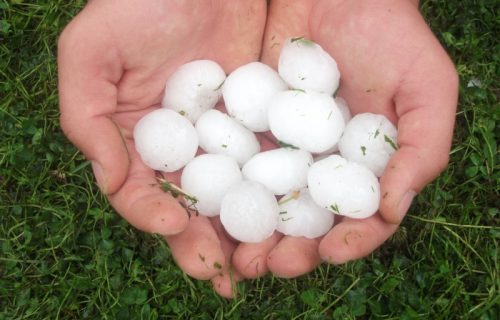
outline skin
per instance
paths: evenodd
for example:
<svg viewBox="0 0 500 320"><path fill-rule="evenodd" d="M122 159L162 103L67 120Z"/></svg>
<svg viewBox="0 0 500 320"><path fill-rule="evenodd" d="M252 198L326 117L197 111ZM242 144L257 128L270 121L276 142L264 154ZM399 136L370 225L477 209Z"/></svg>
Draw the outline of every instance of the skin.
<svg viewBox="0 0 500 320"><path fill-rule="evenodd" d="M446 166L453 128L457 96L457 77L452 63L419 14L414 0L302 1L271 0L266 23L266 1L174 1L104 0L89 2L83 11L69 24L60 37L58 58L61 113L61 125L66 135L91 161L98 184L118 213L140 230L164 235L180 268L192 277L211 281L219 295L233 297L233 282L248 278L256 278L270 271L281 277L294 277L313 270L323 259L336 264L366 256L386 240L397 228L412 201L401 201L418 192ZM218 220L204 217L189 217L179 203L155 186L155 174L142 163L134 149L131 130L141 116L159 106L167 78L179 65L195 59L211 59L219 63L227 73L239 66L258 59L260 54L265 63L276 68L280 45L286 37L302 35L322 45L338 62L342 78L340 95L347 100L354 114L367 111L384 114L398 124L400 149L393 157L381 180L382 196L380 214L365 220L344 219L323 238L311 240L281 236L278 232L261 244L237 244L225 233ZM262 151L275 147L272 143L260 135ZM167 180L179 184L179 173L166 175Z"/></svg>
<svg viewBox="0 0 500 320"><path fill-rule="evenodd" d="M265 23L267 6L265 1L222 1L175 1L105 0L89 2L64 30L59 40L58 53L61 125L66 135L90 160L99 186L119 214L134 226L143 231L164 235L179 266L192 277L212 281L217 292L224 296L231 296L231 279L240 280L238 273L230 275L227 263L235 246L221 231L218 222L204 217L189 218L177 201L156 187L155 173L144 165L137 155L132 138L133 127L140 117L160 105L166 81L171 73L181 64L198 59L209 59L218 62L228 74L238 66L257 60L260 54ZM166 175L167 179L178 185L180 173Z"/></svg>
<svg viewBox="0 0 500 320"><path fill-rule="evenodd" d="M302 238L283 237L272 247L267 244L238 248L235 255L244 256L250 261L255 257L267 261L267 267L275 275L288 278L295 277L313 270L321 261L338 264L366 256L378 247L397 230L409 207L414 196L419 192L446 167L451 144L458 93L458 78L453 64L423 19L418 10L418 1L382 0L336 1L319 0L315 1L301 0L297 1L273 0L270 5L262 55L262 61L277 69L280 45L288 37L304 36L319 44L336 59L341 75L341 88L338 95L346 99L354 115L363 112L385 114L398 128L398 150L390 160L381 179L381 194L380 211L370 218L359 220L345 218L321 239L310 240ZM244 269L237 268L244 275Z"/></svg>

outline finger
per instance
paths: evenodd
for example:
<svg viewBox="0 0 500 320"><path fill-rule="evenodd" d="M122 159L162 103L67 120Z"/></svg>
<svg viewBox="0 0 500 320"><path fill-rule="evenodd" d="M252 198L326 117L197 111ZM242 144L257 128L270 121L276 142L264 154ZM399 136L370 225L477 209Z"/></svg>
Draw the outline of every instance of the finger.
<svg viewBox="0 0 500 320"><path fill-rule="evenodd" d="M170 248L175 261L182 270L191 277L201 280L209 280L221 273L222 268L225 263L224 253L221 248L221 243L217 234L208 218L203 216L192 216L185 230L179 234L165 237Z"/></svg>
<svg viewBox="0 0 500 320"><path fill-rule="evenodd" d="M235 269L246 278L253 279L263 276L269 271L267 264L268 254L275 246L283 236L276 231L271 237L259 243L241 243L234 252L232 261Z"/></svg>
<svg viewBox="0 0 500 320"><path fill-rule="evenodd" d="M115 113L117 102L117 93L116 84L120 79L122 71L118 56L107 37L107 33L100 30L103 24L88 17L81 18L86 14L85 10L74 19L61 35L58 48L58 62L60 109L61 113L60 118L62 129L71 142L84 153L91 162L98 184L105 194L115 193L124 181L128 170L128 156L120 131L108 115Z"/></svg>
<svg viewBox="0 0 500 320"><path fill-rule="evenodd" d="M135 227L146 232L164 235L171 235L176 234L185 229L188 223L188 215L185 209L169 194L163 191L155 177L154 171L144 165L136 151L132 142L127 139L127 147L130 157L130 166L127 179L119 190L113 194L108 196L111 204L122 217Z"/></svg>
<svg viewBox="0 0 500 320"><path fill-rule="evenodd" d="M319 240L315 239L310 239L302 237L297 237L285 236L269 254L267 261L268 266L270 270L274 275L285 278L293 278L309 272L315 268L322 262L318 250Z"/></svg>
<svg viewBox="0 0 500 320"><path fill-rule="evenodd" d="M279 55L284 42L289 37L293 37L302 36L310 39L308 21L308 17L312 6L312 2L302 0L298 1L276 0L272 0L269 6L269 12L266 27L261 57L261 61L269 65L277 70Z"/></svg>
<svg viewBox="0 0 500 320"><path fill-rule="evenodd" d="M221 247L225 257L225 262L221 269L220 273L211 279L214 290L221 296L227 298L234 298L238 294L237 289L237 282L241 281L245 278L241 274L234 269L231 263L233 254L238 244L234 241L228 238L218 216L210 219L213 226L221 242Z"/></svg>
<svg viewBox="0 0 500 320"><path fill-rule="evenodd" d="M367 255L377 248L393 234L397 230L398 226L394 224L390 224L384 221L378 213L370 218L359 220L346 218L340 223L332 228L332 229L321 241L319 245L319 253L322 259L330 263L339 264L358 259Z"/></svg>
<svg viewBox="0 0 500 320"><path fill-rule="evenodd" d="M429 42L433 45L429 48L425 48L407 73L406 77L401 84L394 100L398 117L398 140L399 148L389 162L381 179L381 196L380 211L386 221L397 224L401 222L409 207L415 194L421 191L423 187L439 175L446 166L448 162L452 138L458 95L458 78L452 63L436 39L430 34Z"/></svg>

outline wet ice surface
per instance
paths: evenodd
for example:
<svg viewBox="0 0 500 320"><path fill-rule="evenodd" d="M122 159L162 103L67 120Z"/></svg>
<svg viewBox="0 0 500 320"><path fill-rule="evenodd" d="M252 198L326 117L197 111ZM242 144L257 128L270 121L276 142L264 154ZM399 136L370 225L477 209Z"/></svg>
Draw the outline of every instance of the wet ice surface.
<svg viewBox="0 0 500 320"><path fill-rule="evenodd" d="M269 109L269 123L271 131L276 138L281 141L312 153L321 153L333 147L339 140L345 125L342 115L333 98L329 95L306 91L289 90L277 94L272 100Z"/></svg>
<svg viewBox="0 0 500 320"><path fill-rule="evenodd" d="M256 154L246 163L242 169L243 175L245 179L259 182L263 184L276 195L282 195L292 190L296 190L307 186L307 175L309 168L312 164L313 160L311 154L305 151L281 148Z"/></svg>
<svg viewBox="0 0 500 320"><path fill-rule="evenodd" d="M258 182L248 181L243 181L232 186L223 198L221 206L220 217L222 223L227 232L235 239L243 242L256 243L263 241L272 235L277 226L279 213L279 207L275 197L270 190Z"/></svg>
<svg viewBox="0 0 500 320"><path fill-rule="evenodd" d="M260 145L254 133L249 130L232 118L227 115L217 110L209 110L202 115L197 122L195 127L198 134L200 146L206 153L223 154L234 157L240 166L241 166L255 154L260 151Z"/></svg>
<svg viewBox="0 0 500 320"><path fill-rule="evenodd" d="M369 169L364 166L347 160L337 155L332 155L313 164L308 175L308 185L311 196L317 204L337 214L360 219L368 217L374 214L378 209L380 197L380 186L377 178Z"/></svg>
<svg viewBox="0 0 500 320"><path fill-rule="evenodd" d="M181 180L181 188L188 194L195 197L197 201L195 205L201 215L210 216L214 216L219 215L222 199L232 185L242 180L242 174L236 160L228 156L220 154L202 154L191 161L186 165L182 173Z"/></svg>
<svg viewBox="0 0 500 320"><path fill-rule="evenodd" d="M293 191L285 195L280 201L280 210L277 230L286 235L298 237L302 236L311 239L316 238L325 234L332 228L334 221L334 214L330 211L316 204L311 197L307 188L303 188L297 191Z"/></svg>
<svg viewBox="0 0 500 320"><path fill-rule="evenodd" d="M280 53L278 65L278 70L280 75L291 88L296 89L309 90L332 95L337 89L339 85L340 75L337 65L334 59L317 44L309 40L302 38L288 38L285 42Z"/></svg>
<svg viewBox="0 0 500 320"><path fill-rule="evenodd" d="M220 99L222 92L222 85L226 77L224 70L215 61L205 60L195 60L179 67L169 78L166 83L165 92L162 102L162 106L174 110L187 117L193 123L200 117L202 113L214 107Z"/></svg>
<svg viewBox="0 0 500 320"><path fill-rule="evenodd" d="M227 78L223 88L223 97L228 114L235 119L254 132L261 132L269 130L267 114L270 99L277 93L287 89L286 84L272 68L260 62L253 62L242 66L233 71Z"/></svg>
<svg viewBox="0 0 500 320"><path fill-rule="evenodd" d="M135 147L141 158L146 165L155 170L166 172L173 172L179 170L190 161L194 157L198 147L198 137L195 129L189 120L173 110L162 108L149 113L139 120L134 129L134 135Z"/></svg>
<svg viewBox="0 0 500 320"><path fill-rule="evenodd" d="M348 123L340 140L339 145L340 152L343 157L347 159L364 165L374 172L377 177L381 176L390 158L397 148L396 142L397 140L397 129L385 116L371 113L364 113L354 116Z"/></svg>

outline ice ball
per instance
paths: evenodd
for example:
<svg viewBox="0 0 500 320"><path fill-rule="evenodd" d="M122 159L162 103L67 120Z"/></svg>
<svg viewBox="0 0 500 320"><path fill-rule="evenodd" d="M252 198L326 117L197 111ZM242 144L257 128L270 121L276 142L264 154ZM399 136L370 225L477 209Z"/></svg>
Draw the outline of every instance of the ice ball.
<svg viewBox="0 0 500 320"><path fill-rule="evenodd" d="M337 65L334 59L319 45L310 40L300 37L295 38L290 38L285 41L280 53L278 65L278 70L280 75L291 88L314 91L331 95L336 91L339 85L340 75Z"/></svg>
<svg viewBox="0 0 500 320"><path fill-rule="evenodd" d="M147 114L138 121L134 128L133 134L135 143L135 147L143 162L152 169L167 172L173 172L179 170L189 162L195 156L198 146L198 137L195 129L189 120L174 111L169 109L161 108Z"/></svg>
<svg viewBox="0 0 500 320"><path fill-rule="evenodd" d="M315 92L294 90L288 90L277 94L272 100L269 109L269 123L271 131L276 138L281 141L312 153L319 153L324 152L333 147L339 140L345 126L342 114L336 105L333 97Z"/></svg>
<svg viewBox="0 0 500 320"><path fill-rule="evenodd" d="M210 216L215 216L219 214L222 199L232 185L242 180L242 174L236 160L228 156L221 154L202 154L190 161L183 170L181 177L181 187L187 193L195 197L197 201L195 205L201 215Z"/></svg>
<svg viewBox="0 0 500 320"><path fill-rule="evenodd" d="M308 186L311 196L318 205L340 215L361 219L366 218L372 215L378 210L380 197L380 187L377 177L366 167L354 162L350 162L338 155L332 155L327 158L314 163L309 171L308 178Z"/></svg>
<svg viewBox="0 0 500 320"><path fill-rule="evenodd" d="M332 228L334 221L334 214L330 211L316 204L311 197L308 188L303 188L297 191L293 191L283 196L279 203L280 209L277 230L283 234L298 237L302 236L311 239L319 237L327 233Z"/></svg>
<svg viewBox="0 0 500 320"><path fill-rule="evenodd" d="M224 154L235 158L239 165L241 166L255 154L260 151L260 145L254 133L229 116L217 110L209 110L202 115L198 120L195 126L197 131L200 143L200 147L207 153Z"/></svg>
<svg viewBox="0 0 500 320"><path fill-rule="evenodd" d="M193 123L197 120L202 113L214 107L220 99L222 92L222 86L226 78L225 72L220 65L213 61L209 60L195 60L182 65L170 76L166 83L164 96L162 102L162 106L176 111L188 118Z"/></svg>
<svg viewBox="0 0 500 320"><path fill-rule="evenodd" d="M242 167L242 172L245 179L259 182L264 185L276 195L282 195L292 190L296 190L307 186L307 174L309 169L313 162L312 155L304 150L297 150L284 148L280 148L256 154Z"/></svg>
<svg viewBox="0 0 500 320"><path fill-rule="evenodd" d="M386 166L390 158L397 148L396 142L397 140L397 129L385 116L371 113L363 113L355 116L349 121L339 142L339 149L342 156L348 160L356 162L364 165L374 172L376 176L380 177L383 173Z"/></svg>
<svg viewBox="0 0 500 320"><path fill-rule="evenodd" d="M252 62L236 69L226 79L223 89L223 97L228 114L254 132L261 132L269 130L267 112L270 99L278 92L283 91L287 89L287 85L272 68L260 62Z"/></svg>
<svg viewBox="0 0 500 320"><path fill-rule="evenodd" d="M242 181L232 186L223 198L220 213L220 219L226 231L235 239L243 242L252 243L258 243L270 237L277 227L279 212L279 206L273 193L260 183L252 181Z"/></svg>

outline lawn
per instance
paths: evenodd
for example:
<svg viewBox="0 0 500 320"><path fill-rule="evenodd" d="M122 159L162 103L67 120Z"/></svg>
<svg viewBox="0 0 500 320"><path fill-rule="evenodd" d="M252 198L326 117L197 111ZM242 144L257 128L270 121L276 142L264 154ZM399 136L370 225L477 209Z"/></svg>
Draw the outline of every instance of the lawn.
<svg viewBox="0 0 500 320"><path fill-rule="evenodd" d="M167 247L159 237L138 232L116 214L95 186L89 163L66 139L59 127L56 55L56 40L61 30L83 5L84 1L41 0L37 1L0 1L0 319L297 319L353 319L357 318L412 319L500 319L500 270L499 266L500 212L500 158L497 146L500 135L498 98L500 94L500 23L498 2L485 0L448 1L426 0L421 5L426 19L455 62L460 76L460 98L450 164L444 173L419 195L399 231L379 249L365 259L338 266L323 265L314 272L293 280L284 280L270 276L241 284L239 297L231 301L218 297L208 283L191 279L177 268Z"/></svg>

